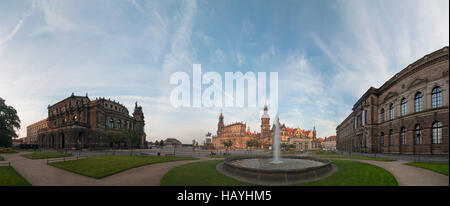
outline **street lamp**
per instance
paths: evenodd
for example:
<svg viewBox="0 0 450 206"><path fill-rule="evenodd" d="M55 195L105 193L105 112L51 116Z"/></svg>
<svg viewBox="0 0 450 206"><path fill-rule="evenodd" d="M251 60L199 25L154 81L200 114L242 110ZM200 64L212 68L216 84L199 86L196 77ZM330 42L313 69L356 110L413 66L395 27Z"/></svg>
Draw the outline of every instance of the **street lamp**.
<svg viewBox="0 0 450 206"><path fill-rule="evenodd" d="M377 149L376 146L377 148L376 138L374 138L373 148L374 150L374 157L376 158Z"/></svg>
<svg viewBox="0 0 450 206"><path fill-rule="evenodd" d="M422 133L418 132L417 131L416 144L418 140L419 147L418 158L418 162L420 162L420 158L421 148L421 134Z"/></svg>

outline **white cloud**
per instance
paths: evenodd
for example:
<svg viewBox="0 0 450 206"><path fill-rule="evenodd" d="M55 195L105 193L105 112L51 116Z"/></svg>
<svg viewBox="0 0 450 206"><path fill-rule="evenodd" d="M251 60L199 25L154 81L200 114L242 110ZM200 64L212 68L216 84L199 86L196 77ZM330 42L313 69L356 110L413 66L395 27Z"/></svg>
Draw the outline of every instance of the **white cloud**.
<svg viewBox="0 0 450 206"><path fill-rule="evenodd" d="M54 2L50 3L49 1L45 0L33 0L33 9L40 9L43 13L46 24L36 31L31 34L34 35L38 35L42 33L58 31L67 32L76 30L79 27L75 23L66 18L66 14L62 13L64 10L60 7L62 2Z"/></svg>
<svg viewBox="0 0 450 206"><path fill-rule="evenodd" d="M273 44L272 44L270 48L267 51L263 52L260 56L260 62L264 62L268 60L270 60L271 57L275 56L276 52L275 54L275 48Z"/></svg>
<svg viewBox="0 0 450 206"><path fill-rule="evenodd" d="M236 55L236 59L238 63L239 66L243 66L242 65L245 60L245 56L240 53L237 53Z"/></svg>
<svg viewBox="0 0 450 206"><path fill-rule="evenodd" d="M245 35L254 35L256 32L255 25L248 19L246 19L242 21L241 33Z"/></svg>
<svg viewBox="0 0 450 206"><path fill-rule="evenodd" d="M216 49L213 54L212 56L211 54L209 61L212 63L223 63L225 59L225 57L224 52L220 49Z"/></svg>

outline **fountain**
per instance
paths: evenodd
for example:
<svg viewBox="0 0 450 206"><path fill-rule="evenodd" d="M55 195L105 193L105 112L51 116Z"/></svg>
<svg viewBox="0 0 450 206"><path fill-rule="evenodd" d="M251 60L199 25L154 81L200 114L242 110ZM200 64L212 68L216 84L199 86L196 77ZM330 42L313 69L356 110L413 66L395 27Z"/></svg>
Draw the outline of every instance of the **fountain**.
<svg viewBox="0 0 450 206"><path fill-rule="evenodd" d="M217 165L217 170L222 173L230 177L240 181L264 185L286 185L317 180L328 176L338 170L329 160L303 156L288 156L280 158L280 127L278 115L275 116L275 128L272 147L273 151L272 157L268 156L253 156L233 157L225 159L223 162Z"/></svg>
<svg viewBox="0 0 450 206"><path fill-rule="evenodd" d="M283 163L283 162L279 160L280 145L279 140L280 142L280 136L279 138L280 132L280 127L278 113L275 118L275 132L273 140L273 147L272 145L273 153L273 159L271 163L276 164L278 164Z"/></svg>

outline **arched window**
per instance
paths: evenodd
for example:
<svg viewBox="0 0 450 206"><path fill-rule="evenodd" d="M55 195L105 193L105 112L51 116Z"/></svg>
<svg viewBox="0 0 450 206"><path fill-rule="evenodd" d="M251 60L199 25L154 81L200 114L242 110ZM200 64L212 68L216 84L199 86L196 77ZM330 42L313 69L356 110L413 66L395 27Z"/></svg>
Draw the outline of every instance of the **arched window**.
<svg viewBox="0 0 450 206"><path fill-rule="evenodd" d="M124 128L127 129L128 127L126 119L124 122Z"/></svg>
<svg viewBox="0 0 450 206"><path fill-rule="evenodd" d="M422 94L423 93L419 92L415 95L415 112L421 112L423 108L422 98Z"/></svg>
<svg viewBox="0 0 450 206"><path fill-rule="evenodd" d="M403 98L401 101L401 116L405 116L407 112L407 102L406 98Z"/></svg>
<svg viewBox="0 0 450 206"><path fill-rule="evenodd" d="M406 135L407 129L404 127L401 128L400 140L400 144L405 145L406 143Z"/></svg>
<svg viewBox="0 0 450 206"><path fill-rule="evenodd" d="M385 112L384 108L382 108L380 114L380 122L384 122L385 120Z"/></svg>
<svg viewBox="0 0 450 206"><path fill-rule="evenodd" d="M432 108L437 108L442 107L442 91L440 87L435 87L432 91Z"/></svg>
<svg viewBox="0 0 450 206"><path fill-rule="evenodd" d="M389 114L390 120L393 120L394 118L394 105L395 104L391 103L389 109Z"/></svg>
<svg viewBox="0 0 450 206"><path fill-rule="evenodd" d="M415 127L414 133L415 137L415 144L422 144L422 130L421 132L420 124L417 124Z"/></svg>
<svg viewBox="0 0 450 206"><path fill-rule="evenodd" d="M381 146L384 146L384 134L385 133L381 132L380 141Z"/></svg>
<svg viewBox="0 0 450 206"><path fill-rule="evenodd" d="M389 139L389 144L390 146L393 145L393 140L394 130L390 130Z"/></svg>
<svg viewBox="0 0 450 206"><path fill-rule="evenodd" d="M432 144L442 144L442 126L441 122L434 122L432 126Z"/></svg>
<svg viewBox="0 0 450 206"><path fill-rule="evenodd" d="M109 126L110 128L114 128L114 121L115 120L111 119L109 121Z"/></svg>
<svg viewBox="0 0 450 206"><path fill-rule="evenodd" d="M117 128L119 128L120 130L121 126L121 121L120 118L117 122Z"/></svg>

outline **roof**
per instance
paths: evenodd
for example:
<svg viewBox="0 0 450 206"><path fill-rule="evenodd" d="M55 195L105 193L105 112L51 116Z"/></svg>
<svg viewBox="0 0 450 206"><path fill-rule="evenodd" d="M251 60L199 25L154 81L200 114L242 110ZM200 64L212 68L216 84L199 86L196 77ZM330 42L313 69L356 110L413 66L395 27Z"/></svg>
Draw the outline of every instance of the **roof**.
<svg viewBox="0 0 450 206"><path fill-rule="evenodd" d="M163 142L168 143L166 142L173 143L180 143L180 144L182 143L178 140L174 138L168 138Z"/></svg>
<svg viewBox="0 0 450 206"><path fill-rule="evenodd" d="M327 141L336 141L336 136L331 136L329 137L328 137L324 140Z"/></svg>

